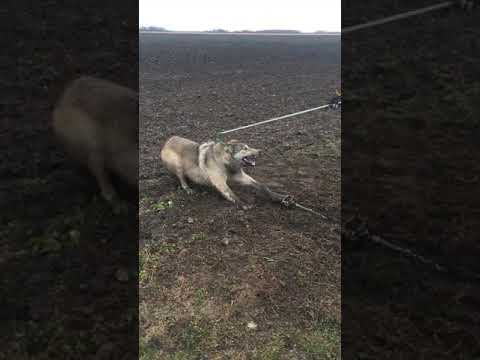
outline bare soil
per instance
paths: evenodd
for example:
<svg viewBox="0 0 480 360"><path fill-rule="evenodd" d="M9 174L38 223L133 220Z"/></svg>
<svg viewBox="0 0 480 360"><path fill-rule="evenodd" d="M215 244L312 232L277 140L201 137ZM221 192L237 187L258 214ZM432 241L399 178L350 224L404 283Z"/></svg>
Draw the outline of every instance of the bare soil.
<svg viewBox="0 0 480 360"><path fill-rule="evenodd" d="M191 197L180 190L176 179L163 169L159 159L160 150L165 140L175 134L200 142L213 139L218 131L310 108L328 103L340 81L340 37L270 37L140 34L140 239L143 244L140 255L140 351L143 359L251 359L303 359L336 358L339 350L340 292L340 112L328 110L316 112L286 121L249 129L224 137L238 139L264 151L251 175L279 191L293 195L298 202L324 214L327 219L300 210L286 209L270 203L243 189L233 189L243 198L255 205L251 211L238 210L213 191L198 186ZM246 328L249 322L255 322L257 329Z"/></svg>
<svg viewBox="0 0 480 360"><path fill-rule="evenodd" d="M347 235L343 239L342 268L342 342L345 358L438 359L474 359L480 356L478 337L480 330L480 317L475 309L480 299L478 281L480 272L479 176L479 76L480 32L478 26L478 11L469 14L460 10L448 9L342 36L342 81L344 89L342 117L342 221L346 222L357 214L367 223L371 233L443 265L449 270L445 273L372 243L367 236L355 241ZM416 2L404 1L393 4L377 1L366 5L347 1L342 12L344 25L352 25L433 4L427 1Z"/></svg>
<svg viewBox="0 0 480 360"><path fill-rule="evenodd" d="M96 1L54 1L35 3L18 1L10 3L1 22L2 71L0 80L0 277L1 359L92 359L97 353L124 359L136 359L137 327L137 241L138 235L137 200L133 189L129 212L118 216L113 215L110 208L98 195L98 187L90 175L75 165L66 155L53 136L50 125L52 108L67 82L81 75L91 75L105 78L137 89L137 17L137 5L126 9Z"/></svg>

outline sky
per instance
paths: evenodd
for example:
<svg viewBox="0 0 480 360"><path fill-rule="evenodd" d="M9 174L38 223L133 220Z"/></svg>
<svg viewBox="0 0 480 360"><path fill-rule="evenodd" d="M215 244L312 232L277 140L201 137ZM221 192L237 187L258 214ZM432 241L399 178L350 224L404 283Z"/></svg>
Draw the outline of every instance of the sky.
<svg viewBox="0 0 480 360"><path fill-rule="evenodd" d="M167 1L155 0L139 0L139 20L140 26L157 26L176 31L198 31L218 29L223 29L231 31L242 30L285 29L297 30L308 32L320 30L327 31L341 31L341 0L296 0L292 1L276 0L174 0Z"/></svg>

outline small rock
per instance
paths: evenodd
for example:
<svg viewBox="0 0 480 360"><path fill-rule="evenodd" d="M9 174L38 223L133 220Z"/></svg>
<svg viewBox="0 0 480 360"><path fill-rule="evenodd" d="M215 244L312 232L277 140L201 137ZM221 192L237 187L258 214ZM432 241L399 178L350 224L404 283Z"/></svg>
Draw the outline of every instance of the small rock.
<svg viewBox="0 0 480 360"><path fill-rule="evenodd" d="M116 271L115 275L116 279L121 282L125 282L128 281L129 277L128 272L124 269L120 268Z"/></svg>
<svg viewBox="0 0 480 360"><path fill-rule="evenodd" d="M178 257L183 257L188 254L188 250L184 248L185 249L183 249L178 253Z"/></svg>
<svg viewBox="0 0 480 360"><path fill-rule="evenodd" d="M230 240L228 237L224 237L221 242L223 245L227 246L229 244Z"/></svg>
<svg viewBox="0 0 480 360"><path fill-rule="evenodd" d="M192 217L188 217L187 220L188 223L190 224L194 223L194 219Z"/></svg>
<svg viewBox="0 0 480 360"><path fill-rule="evenodd" d="M252 321L250 321L249 323L248 321L247 328L250 330L256 330L258 326L257 325L257 324Z"/></svg>

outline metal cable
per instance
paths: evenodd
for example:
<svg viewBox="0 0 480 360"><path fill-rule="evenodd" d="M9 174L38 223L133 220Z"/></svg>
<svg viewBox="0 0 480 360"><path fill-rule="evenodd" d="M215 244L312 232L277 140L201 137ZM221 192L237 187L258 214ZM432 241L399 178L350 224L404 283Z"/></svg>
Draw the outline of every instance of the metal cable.
<svg viewBox="0 0 480 360"><path fill-rule="evenodd" d="M343 28L342 27L341 33L343 34L363 29L383 24L406 18L445 8L449 7L454 5L454 1L447 1L438 4L427 7L422 8L391 16L381 19L368 22L363 24L355 25Z"/></svg>

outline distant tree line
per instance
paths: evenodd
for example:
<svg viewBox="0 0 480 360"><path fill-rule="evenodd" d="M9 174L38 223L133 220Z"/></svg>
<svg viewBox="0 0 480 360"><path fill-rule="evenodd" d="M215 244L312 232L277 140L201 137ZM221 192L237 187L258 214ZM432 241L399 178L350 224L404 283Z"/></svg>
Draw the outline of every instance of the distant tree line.
<svg viewBox="0 0 480 360"><path fill-rule="evenodd" d="M152 31L165 32L170 31L162 27L154 26L142 26L138 29L141 31Z"/></svg>
<svg viewBox="0 0 480 360"><path fill-rule="evenodd" d="M265 33L288 34L301 34L302 32L297 30L283 29L271 29L254 31L250 30L230 31L223 29L219 28L205 31L202 32L211 33ZM166 32L171 31L164 28L165 27L154 26L141 26L139 31L145 31ZM337 34L341 32L336 32L324 31L320 30L313 33L318 34Z"/></svg>
<svg viewBox="0 0 480 360"><path fill-rule="evenodd" d="M260 33L301 33L301 31L295 30L291 30L285 29L287 30L277 29L268 29L266 30L260 30L255 32Z"/></svg>
<svg viewBox="0 0 480 360"><path fill-rule="evenodd" d="M208 30L204 32L213 33L228 33L229 31L222 29L214 29L212 30Z"/></svg>
<svg viewBox="0 0 480 360"><path fill-rule="evenodd" d="M319 30L321 31L316 31L313 33L320 34L338 34L341 32L335 31L325 31Z"/></svg>

